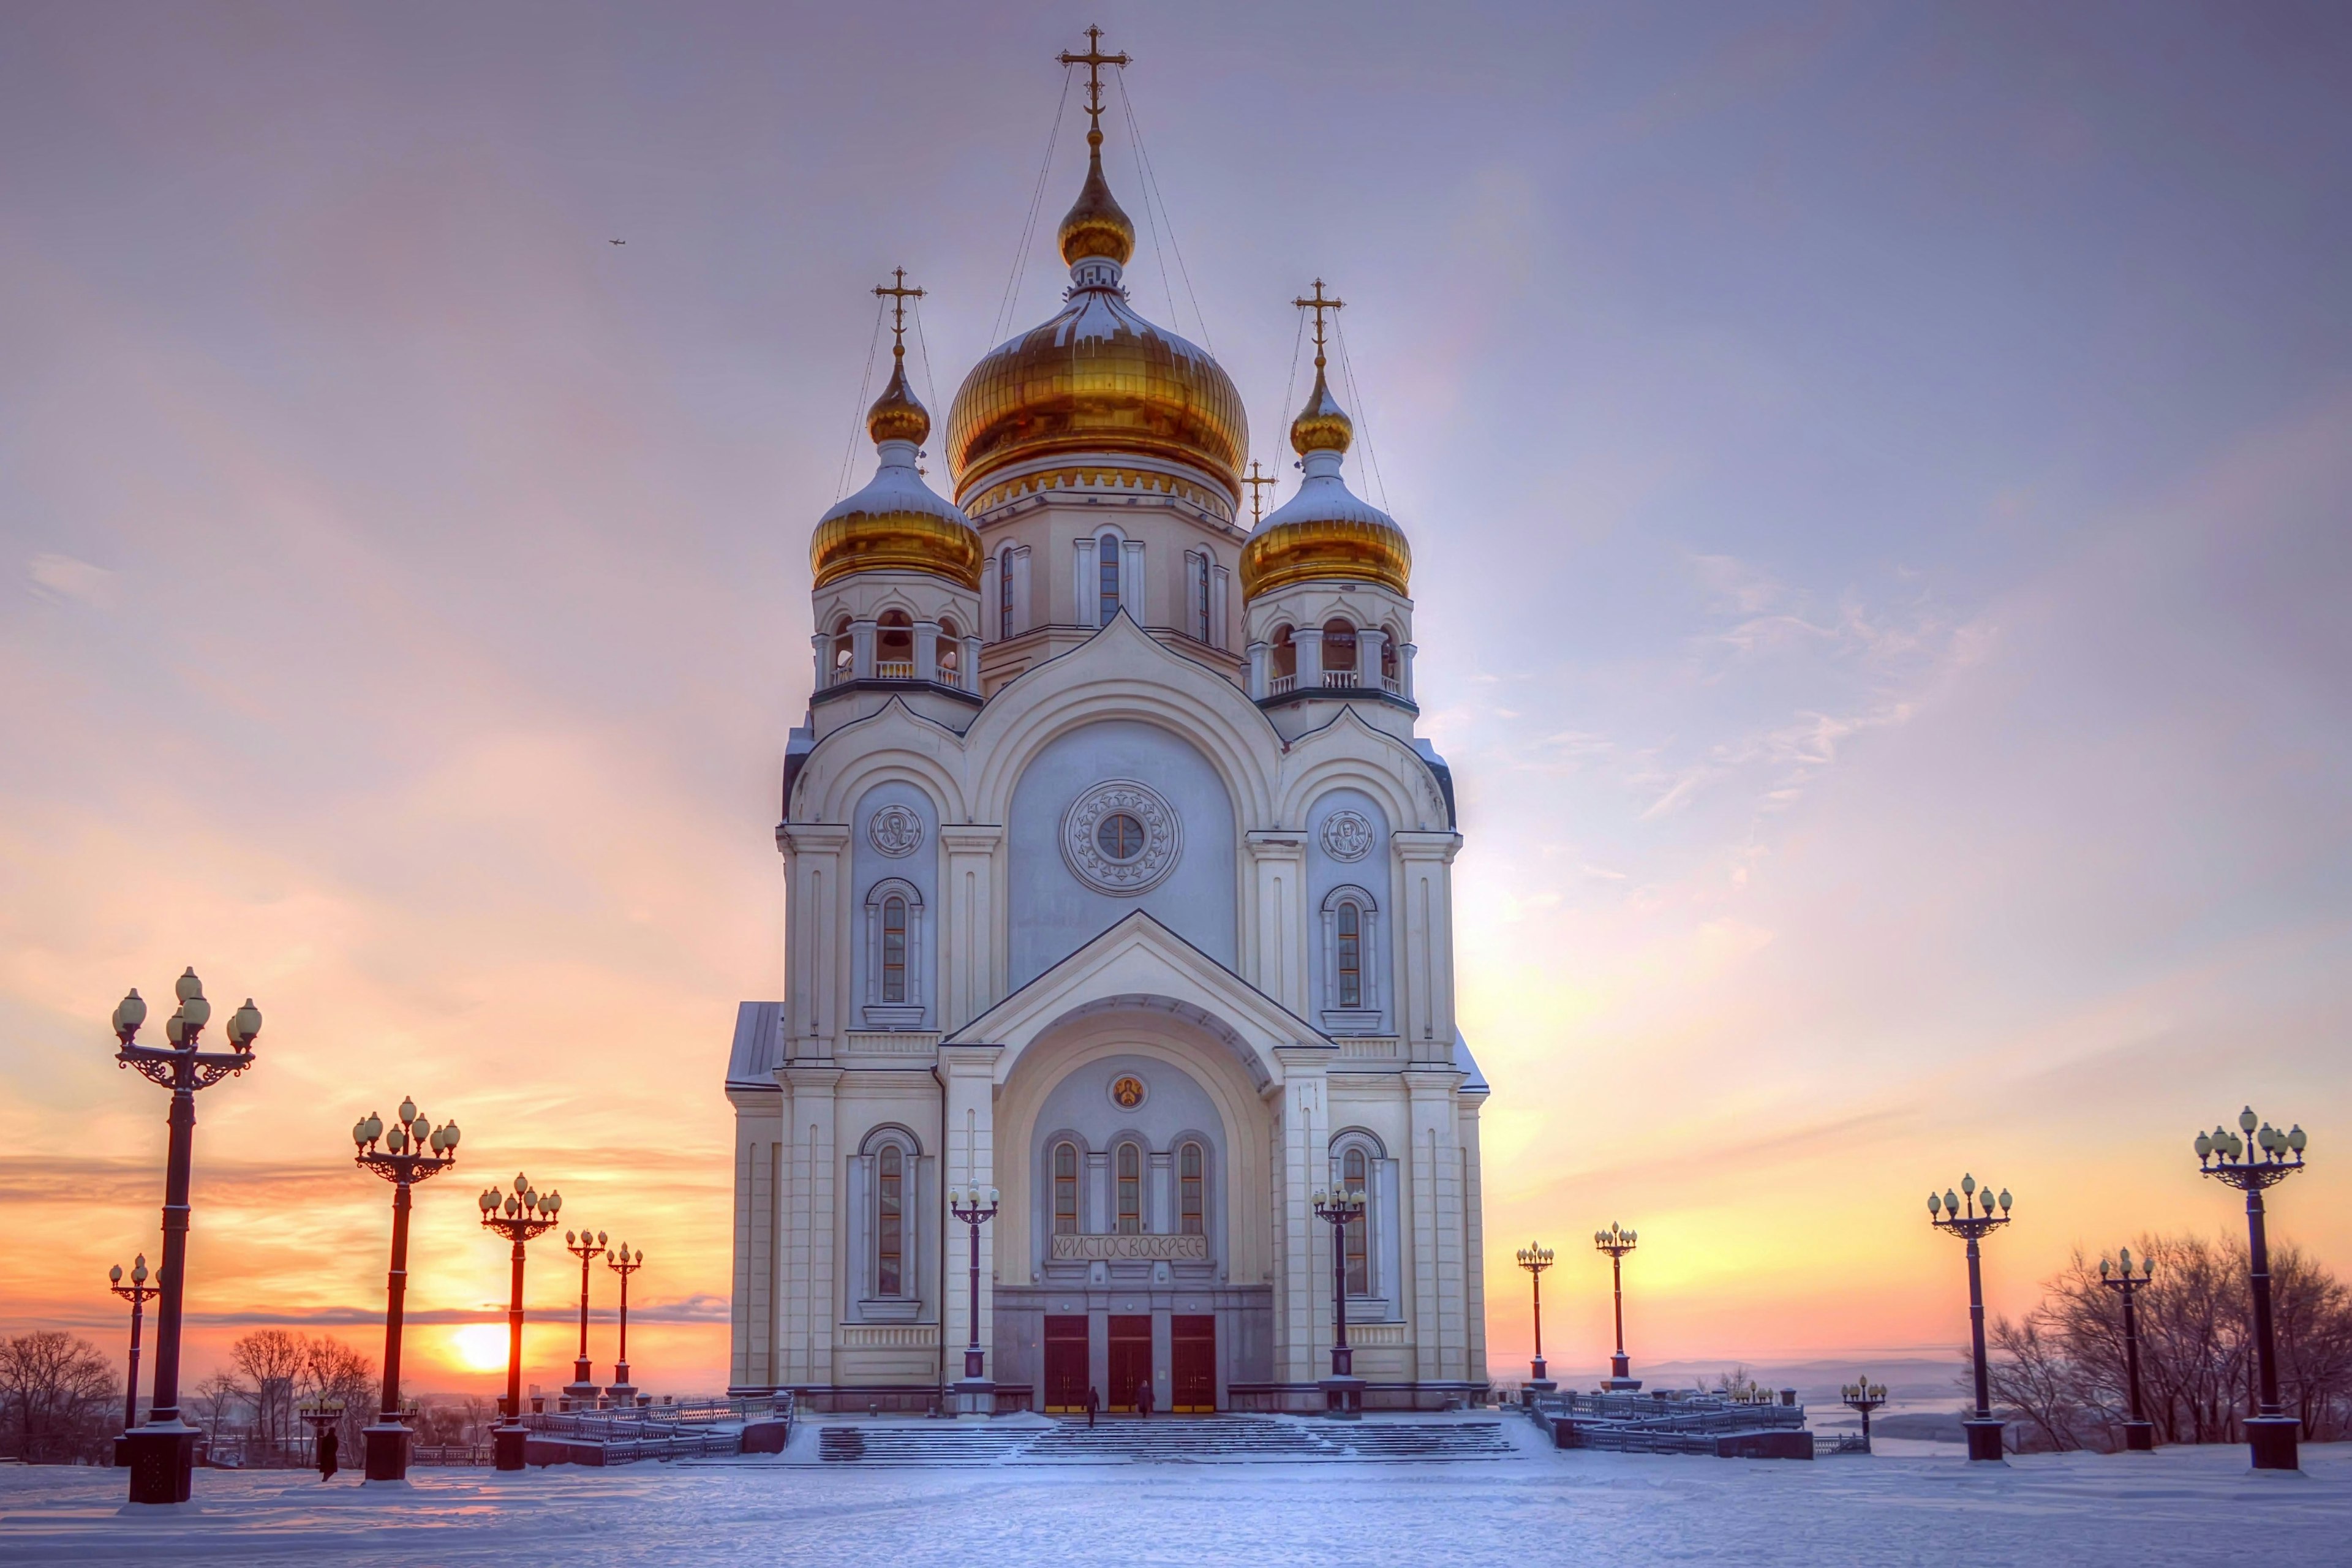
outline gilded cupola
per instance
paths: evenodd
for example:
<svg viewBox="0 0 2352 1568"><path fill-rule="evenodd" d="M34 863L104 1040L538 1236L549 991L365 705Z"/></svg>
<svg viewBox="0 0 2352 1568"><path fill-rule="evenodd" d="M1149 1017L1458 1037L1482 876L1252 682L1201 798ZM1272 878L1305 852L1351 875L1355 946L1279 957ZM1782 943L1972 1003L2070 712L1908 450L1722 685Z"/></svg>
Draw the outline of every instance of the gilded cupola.
<svg viewBox="0 0 2352 1568"><path fill-rule="evenodd" d="M1386 513L1352 494L1342 477L1343 458L1353 439L1353 422L1333 395L1327 382L1324 312L1342 303L1324 298L1318 279L1314 298L1295 302L1317 310L1315 383L1306 404L1291 425L1291 445L1300 455L1304 476L1299 490L1286 504L1263 520L1243 548L1241 575L1244 602L1298 583L1330 581L1370 582L1402 595L1408 595L1412 550L1402 530Z"/></svg>
<svg viewBox="0 0 2352 1568"><path fill-rule="evenodd" d="M904 289L902 269L898 286L876 292L898 296L893 371L888 384L867 413L867 427L881 461L868 484L825 512L811 540L811 563L817 590L856 572L922 572L944 578L971 592L978 589L983 549L977 531L961 510L929 489L917 467L920 445L929 433L931 416L912 392L906 376L903 335L905 300L921 291Z"/></svg>
<svg viewBox="0 0 2352 1568"><path fill-rule="evenodd" d="M1241 399L1229 376L1205 350L1147 321L1131 307L1121 276L1135 246L1135 226L1112 195L1102 167L1099 66L1127 59L1091 51L1066 62L1090 65L1088 166L1078 198L1061 223L1057 240L1072 282L1062 309L1049 321L999 345L973 366L954 397L946 427L946 455L959 500L968 503L999 477L1051 467L1056 459L1105 455L1142 457L1190 470L1234 501L1240 496L1239 472L1247 447L1247 424Z"/></svg>

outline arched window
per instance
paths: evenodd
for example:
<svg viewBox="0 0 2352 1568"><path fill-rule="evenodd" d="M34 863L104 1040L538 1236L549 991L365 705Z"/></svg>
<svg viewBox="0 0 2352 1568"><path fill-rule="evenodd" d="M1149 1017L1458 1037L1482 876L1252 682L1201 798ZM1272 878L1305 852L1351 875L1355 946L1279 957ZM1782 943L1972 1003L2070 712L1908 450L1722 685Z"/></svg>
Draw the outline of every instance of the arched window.
<svg viewBox="0 0 2352 1568"><path fill-rule="evenodd" d="M1352 902L1341 903L1336 913L1337 938L1336 972L1337 1005L1342 1008L1359 1008L1362 1005L1360 910Z"/></svg>
<svg viewBox="0 0 2352 1568"><path fill-rule="evenodd" d="M1198 641L1208 645L1212 640L1211 563L1206 553L1188 552L1188 589L1192 633Z"/></svg>
<svg viewBox="0 0 2352 1568"><path fill-rule="evenodd" d="M1109 626L1120 606L1120 563L1121 542L1117 534L1106 532L1097 541L1098 626Z"/></svg>
<svg viewBox="0 0 2352 1568"><path fill-rule="evenodd" d="M1353 685L1358 660L1356 630L1352 624L1343 619L1335 618L1326 623L1323 628L1321 641L1321 659L1327 685L1333 684L1327 677L1343 673L1348 679L1336 684Z"/></svg>
<svg viewBox="0 0 2352 1568"><path fill-rule="evenodd" d="M1384 688L1392 691L1399 689L1399 668L1398 636L1395 626L1386 627L1381 652L1381 675Z"/></svg>
<svg viewBox="0 0 2352 1568"><path fill-rule="evenodd" d="M1079 1156L1076 1145L1066 1142L1055 1145L1053 1156L1053 1196L1054 1204L1053 1234L1057 1235L1077 1235L1080 1231L1078 1190Z"/></svg>
<svg viewBox="0 0 2352 1568"><path fill-rule="evenodd" d="M896 1143L884 1145L877 1159L877 1296L893 1299L903 1294L904 1206L904 1152Z"/></svg>
<svg viewBox="0 0 2352 1568"><path fill-rule="evenodd" d="M832 658L832 679L836 682L850 679L854 672L854 638L849 617L845 616L837 620L833 635Z"/></svg>
<svg viewBox="0 0 2352 1568"><path fill-rule="evenodd" d="M1141 1150L1131 1142L1118 1145L1116 1156L1117 1217L1116 1231L1122 1236L1142 1234L1141 1176Z"/></svg>
<svg viewBox="0 0 2352 1568"><path fill-rule="evenodd" d="M1360 1215L1343 1226L1345 1290L1349 1296L1360 1297L1371 1295L1367 1218ZM1351 1193L1366 1194L1369 1206L1369 1165L1364 1149L1360 1145L1348 1147L1342 1154L1342 1184Z"/></svg>
<svg viewBox="0 0 2352 1568"><path fill-rule="evenodd" d="M942 618L935 643L935 662L938 681L951 686L961 686L958 677L961 647L960 629L951 618Z"/></svg>
<svg viewBox="0 0 2352 1568"><path fill-rule="evenodd" d="M1278 681L1297 675L1297 651L1291 626L1286 625L1276 627L1270 640L1269 653L1270 673Z"/></svg>
<svg viewBox="0 0 2352 1568"><path fill-rule="evenodd" d="M893 610L883 613L878 624L876 655L877 662L876 674L879 679L912 679L914 671L913 634L911 622L904 611Z"/></svg>
<svg viewBox="0 0 2352 1568"><path fill-rule="evenodd" d="M1187 1142L1181 1145L1179 1154L1180 1235L1204 1235L1203 1151L1198 1142Z"/></svg>
<svg viewBox="0 0 2352 1568"><path fill-rule="evenodd" d="M908 905L904 898L894 895L884 900L882 914L882 1000L887 1004L903 1004L907 998Z"/></svg>
<svg viewBox="0 0 2352 1568"><path fill-rule="evenodd" d="M997 574L999 633L1000 640L1008 639L1014 635L1013 551L1009 547L1000 552Z"/></svg>

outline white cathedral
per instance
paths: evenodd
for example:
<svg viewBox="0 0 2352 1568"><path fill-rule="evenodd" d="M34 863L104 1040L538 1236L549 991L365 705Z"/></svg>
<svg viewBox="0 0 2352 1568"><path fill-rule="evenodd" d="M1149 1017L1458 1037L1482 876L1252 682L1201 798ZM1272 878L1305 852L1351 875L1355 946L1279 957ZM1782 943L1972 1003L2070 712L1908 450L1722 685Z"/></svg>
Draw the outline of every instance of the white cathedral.
<svg viewBox="0 0 2352 1568"><path fill-rule="evenodd" d="M897 366L867 420L879 467L814 531L814 685L805 725L790 732L777 841L788 872L785 1000L741 1005L725 1083L735 1113L732 1391L786 1391L817 1409L1074 1409L1150 1400L1158 1411L1323 1409L1339 1301L1364 1406L1431 1409L1486 1389L1478 1115L1488 1090L1454 1023L1450 865L1460 844L1447 766L1416 731L1409 546L1394 521L1351 492L1341 470L1353 426L1326 384L1319 307L1315 385L1289 432L1304 476L1294 496L1253 528L1239 521L1247 424L1234 384L1208 353L1138 315L1121 281L1136 233L1103 177L1097 89L1088 174L1057 236L1071 283L1058 313L986 354L961 382L945 425L951 502L917 468L933 423ZM1361 1217L1327 1224L1316 1205L1326 1191L1363 1194ZM976 1227L950 1211L994 1205Z"/></svg>

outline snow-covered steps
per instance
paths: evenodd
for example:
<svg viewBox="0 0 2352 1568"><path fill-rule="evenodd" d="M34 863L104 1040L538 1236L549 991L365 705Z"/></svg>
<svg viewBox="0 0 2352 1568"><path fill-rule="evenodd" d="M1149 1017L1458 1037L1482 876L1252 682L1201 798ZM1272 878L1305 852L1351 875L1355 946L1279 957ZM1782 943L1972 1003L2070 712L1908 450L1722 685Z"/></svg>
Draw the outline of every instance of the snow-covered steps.
<svg viewBox="0 0 2352 1568"><path fill-rule="evenodd" d="M1444 1421L1373 1420L1337 1423L1266 1416L1217 1415L1108 1421L1089 1428L1082 1420L1013 1426L947 1422L824 1426L819 1432L819 1458L824 1462L901 1465L1184 1463L1483 1460L1511 1457L1516 1451L1496 1420Z"/></svg>

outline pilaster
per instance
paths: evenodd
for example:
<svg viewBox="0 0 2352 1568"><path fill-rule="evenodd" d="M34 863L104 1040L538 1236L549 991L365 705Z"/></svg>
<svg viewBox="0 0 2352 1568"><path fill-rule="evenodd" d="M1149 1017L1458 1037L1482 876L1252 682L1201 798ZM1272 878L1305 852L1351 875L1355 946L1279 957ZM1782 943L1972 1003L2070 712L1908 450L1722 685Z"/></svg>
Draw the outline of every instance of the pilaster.
<svg viewBox="0 0 2352 1568"><path fill-rule="evenodd" d="M1329 1120L1328 1069L1330 1047L1277 1047L1275 1053L1284 1070L1283 1082L1267 1095L1276 1105L1277 1172L1273 1213L1276 1261L1274 1361L1277 1381L1311 1382L1328 1372L1328 1362L1318 1363L1318 1351L1328 1349L1332 1326L1329 1293L1331 1259L1326 1225L1313 1213L1312 1194L1328 1184Z"/></svg>
<svg viewBox="0 0 2352 1568"><path fill-rule="evenodd" d="M995 1187L992 1114L995 1065L1004 1047L992 1044L940 1047L940 1069L946 1089L946 1146L941 1152L947 1189ZM972 1342L970 1300L971 1227L950 1217L941 1290L943 1346L950 1373L961 1376L963 1351ZM986 1357L984 1376L994 1376L993 1286L996 1223L992 1221L979 1226L981 1290L978 1341Z"/></svg>
<svg viewBox="0 0 2352 1568"><path fill-rule="evenodd" d="M842 1073L830 1066L789 1066L777 1069L776 1078L783 1090L787 1183L778 1270L780 1295L785 1305L779 1352L779 1384L832 1384L833 1351L841 1295L838 1288L835 1122L835 1095Z"/></svg>
<svg viewBox="0 0 2352 1568"><path fill-rule="evenodd" d="M1251 893L1244 906L1244 978L1301 1018L1308 1016L1306 891L1306 834L1300 830L1265 829L1249 831L1245 839Z"/></svg>
<svg viewBox="0 0 2352 1568"><path fill-rule="evenodd" d="M1452 1067L1454 1033L1450 867L1462 841L1457 833L1402 830L1390 835L1400 880L1402 907L1396 923L1398 942L1398 1019L1410 1060Z"/></svg>
<svg viewBox="0 0 2352 1568"><path fill-rule="evenodd" d="M1464 1249L1465 1253L1464 1283L1468 1364L1465 1376L1473 1382L1483 1382L1488 1377L1484 1269L1482 1156L1480 1136L1480 1115L1486 1094L1465 1089L1455 1094L1457 1136L1463 1173Z"/></svg>
<svg viewBox="0 0 2352 1568"><path fill-rule="evenodd" d="M1403 1075L1408 1092L1412 1148L1410 1170L1414 1244L1413 1294L1413 1338L1418 1375L1425 1380L1465 1378L1468 1361L1465 1293L1463 1287L1465 1237L1460 1152L1452 1094L1461 1076L1450 1070L1408 1068Z"/></svg>
<svg viewBox="0 0 2352 1568"><path fill-rule="evenodd" d="M998 937L997 898L1000 852L1005 829L994 825L943 825L940 836L946 861L941 933L943 988L940 1025L943 1033L953 1033L1000 1000L1003 962Z"/></svg>

